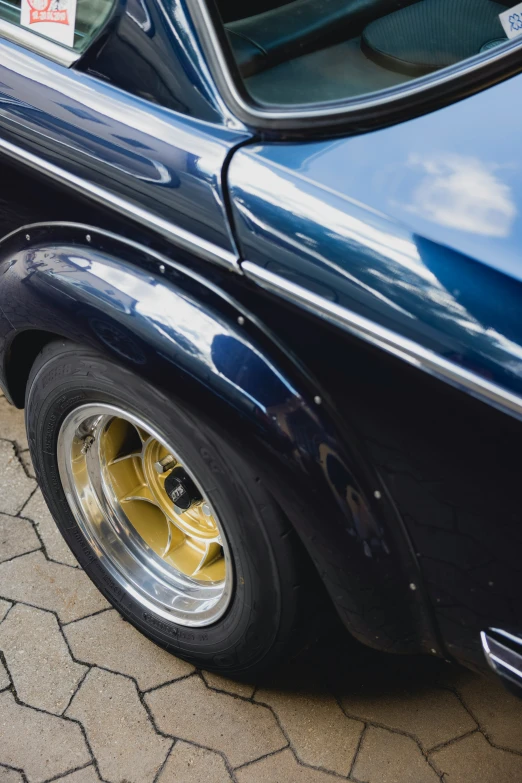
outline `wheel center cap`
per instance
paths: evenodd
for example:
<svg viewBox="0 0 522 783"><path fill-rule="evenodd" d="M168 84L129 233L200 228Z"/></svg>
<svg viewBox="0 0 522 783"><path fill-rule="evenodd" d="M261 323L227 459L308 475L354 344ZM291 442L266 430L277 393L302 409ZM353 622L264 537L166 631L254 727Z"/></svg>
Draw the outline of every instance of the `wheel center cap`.
<svg viewBox="0 0 522 783"><path fill-rule="evenodd" d="M202 497L198 489L190 477L182 467L178 466L172 470L165 480L165 491L174 504L175 509L179 514L186 511L198 502L202 501Z"/></svg>

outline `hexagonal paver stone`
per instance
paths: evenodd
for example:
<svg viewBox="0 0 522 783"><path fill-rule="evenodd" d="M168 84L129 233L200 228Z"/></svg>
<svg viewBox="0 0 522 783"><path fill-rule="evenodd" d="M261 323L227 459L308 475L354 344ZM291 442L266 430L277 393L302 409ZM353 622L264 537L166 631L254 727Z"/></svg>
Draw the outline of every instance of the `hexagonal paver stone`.
<svg viewBox="0 0 522 783"><path fill-rule="evenodd" d="M431 748L460 736L476 728L476 724L455 695L445 690L429 689L421 689L409 692L404 691L387 694L372 693L368 694L355 693L341 700L348 715L382 724L387 727L400 730L415 736L425 748Z"/></svg>
<svg viewBox="0 0 522 783"><path fill-rule="evenodd" d="M28 520L0 514L0 562L4 562L22 554L30 552L40 548L40 543L36 534L31 524Z"/></svg>
<svg viewBox="0 0 522 783"><path fill-rule="evenodd" d="M100 783L100 778L97 773L95 768L92 764L87 767L69 774L59 779L59 783Z"/></svg>
<svg viewBox="0 0 522 783"><path fill-rule="evenodd" d="M477 732L433 752L431 756L432 760L443 776L444 783L503 783L515 783L522 780L522 756L492 747L481 733Z"/></svg>
<svg viewBox="0 0 522 783"><path fill-rule="evenodd" d="M2 661L0 661L0 691L10 686L10 680L9 675Z"/></svg>
<svg viewBox="0 0 522 783"><path fill-rule="evenodd" d="M255 700L270 705L278 717L299 759L305 763L332 771L344 776L349 774L364 725L362 722L347 718L333 697L321 690L312 693L300 692L287 692L279 690L261 690L256 693Z"/></svg>
<svg viewBox="0 0 522 783"><path fill-rule="evenodd" d="M48 561L40 550L8 562L0 564L0 594L8 599L30 603L43 609L55 611L62 622L76 620L108 607L108 604L85 574L80 570Z"/></svg>
<svg viewBox="0 0 522 783"><path fill-rule="evenodd" d="M255 689L255 685L229 680L214 673L204 671L202 674L204 679L208 686L217 690L222 691L243 697L249 699L253 696Z"/></svg>
<svg viewBox="0 0 522 783"><path fill-rule="evenodd" d="M500 682L488 677L479 676L470 672L464 672L457 683L457 687L464 701L490 739L493 743L522 753L522 700L509 693Z"/></svg>
<svg viewBox="0 0 522 783"><path fill-rule="evenodd" d="M179 740L174 747L159 778L157 783L231 783L231 779L222 757L215 753L189 744Z"/></svg>
<svg viewBox="0 0 522 783"><path fill-rule="evenodd" d="M60 715L68 704L79 682L88 668L73 661L54 615L48 612L19 604L14 607L0 627L0 648L4 653L18 697L26 704Z"/></svg>
<svg viewBox="0 0 522 783"><path fill-rule="evenodd" d="M131 625L122 619L114 609L71 624L65 627L64 631L75 656L80 660L106 668L122 674L130 675L136 679L141 690L146 690L194 672L194 667L161 649L141 634Z"/></svg>
<svg viewBox="0 0 522 783"><path fill-rule="evenodd" d="M331 775L331 774L300 765L294 757L291 751L288 749L244 767L236 771L237 783L334 783L340 779Z"/></svg>
<svg viewBox="0 0 522 783"><path fill-rule="evenodd" d="M4 618L11 607L13 603L0 599L0 624Z"/></svg>
<svg viewBox="0 0 522 783"><path fill-rule="evenodd" d="M28 445L23 411L16 408L8 402L3 395L0 399L0 438L10 441L15 441L18 448L22 450L28 449Z"/></svg>
<svg viewBox="0 0 522 783"><path fill-rule="evenodd" d="M111 783L152 783L171 748L172 741L159 736L155 731L139 698L135 684L126 677L97 669L92 669L80 687L69 707L66 714L79 720L84 726L103 778Z"/></svg>
<svg viewBox="0 0 522 783"><path fill-rule="evenodd" d="M22 774L14 770L4 767L0 766L0 783L23 783L23 779Z"/></svg>
<svg viewBox="0 0 522 783"><path fill-rule="evenodd" d="M36 481L27 476L15 453L13 445L6 441L0 441L0 474L2 478L0 485L0 512L12 515L15 515L19 513L37 486Z"/></svg>
<svg viewBox="0 0 522 783"><path fill-rule="evenodd" d="M354 778L362 783L438 783L439 777L423 755L416 742L411 738L376 727L369 727L362 740L352 774Z"/></svg>
<svg viewBox="0 0 522 783"><path fill-rule="evenodd" d="M23 770L30 783L38 783L86 764L91 760L80 727L73 722L17 704L9 691L0 693L0 763Z"/></svg>
<svg viewBox="0 0 522 783"><path fill-rule="evenodd" d="M161 688L146 695L145 699L151 710L157 726L164 732L224 753L233 767L237 766L284 747L287 743L274 717L267 708L208 689L199 677L192 677Z"/></svg>
<svg viewBox="0 0 522 783"><path fill-rule="evenodd" d="M44 543L47 554L50 559L58 562L77 567L78 563L76 559L62 537L54 520L50 513L46 503L40 490L37 490L24 508L23 513L24 517L31 520L37 525L38 531Z"/></svg>

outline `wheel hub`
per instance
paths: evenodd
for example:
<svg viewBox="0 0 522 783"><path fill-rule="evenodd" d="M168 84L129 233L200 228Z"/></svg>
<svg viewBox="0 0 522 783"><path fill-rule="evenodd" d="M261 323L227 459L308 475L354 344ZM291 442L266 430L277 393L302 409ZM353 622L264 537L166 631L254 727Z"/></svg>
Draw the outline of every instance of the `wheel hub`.
<svg viewBox="0 0 522 783"><path fill-rule="evenodd" d="M84 533L101 559L125 589L138 594L144 604L182 624L201 625L214 621L225 611L231 592L231 566L226 540L212 505L186 464L152 427L135 416L111 406L83 406L68 417L62 426L59 438L60 472L68 500Z"/></svg>

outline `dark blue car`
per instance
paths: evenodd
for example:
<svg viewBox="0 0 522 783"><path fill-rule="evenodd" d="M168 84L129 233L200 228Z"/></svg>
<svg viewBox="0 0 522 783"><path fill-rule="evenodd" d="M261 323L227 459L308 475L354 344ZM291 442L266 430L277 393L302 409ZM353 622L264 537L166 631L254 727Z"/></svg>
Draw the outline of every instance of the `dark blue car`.
<svg viewBox="0 0 522 783"><path fill-rule="evenodd" d="M353 637L382 651L437 655L483 670L489 664L511 687L522 686L522 74L522 7L486 0L156 0L2 0L0 7L0 382L9 400L25 409L30 448L41 488L62 534L90 578L122 615L158 644L199 666L231 676L251 677L319 634L332 604Z"/></svg>

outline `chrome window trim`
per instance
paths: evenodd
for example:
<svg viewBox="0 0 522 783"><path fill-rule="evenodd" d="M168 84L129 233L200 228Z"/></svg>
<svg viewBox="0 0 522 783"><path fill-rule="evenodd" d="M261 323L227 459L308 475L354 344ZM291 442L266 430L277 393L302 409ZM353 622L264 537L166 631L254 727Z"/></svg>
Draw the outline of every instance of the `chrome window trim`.
<svg viewBox="0 0 522 783"><path fill-rule="evenodd" d="M512 53L522 49L522 36L513 39L502 46L474 56L454 65L405 84L352 99L326 104L313 105L292 109L260 108L252 101L245 100L231 71L213 21L205 0L187 0L189 11L202 38L202 44L208 58L211 71L218 85L222 86L228 95L231 110L243 121L250 122L259 127L277 127L292 128L292 123L296 124L307 120L349 117L364 111L369 113L384 106L406 100L455 81L464 75L479 72L486 67L503 60Z"/></svg>
<svg viewBox="0 0 522 783"><path fill-rule="evenodd" d="M29 49L34 52L41 55L54 62L68 68L72 66L80 57L80 53L59 44L25 28L0 19L0 36L10 41Z"/></svg>
<svg viewBox="0 0 522 783"><path fill-rule="evenodd" d="M415 342L348 309L287 280L279 275L248 261L244 261L240 266L247 277L266 290L291 302L343 329L353 335L405 361L411 365L517 418L522 420L522 398L428 349Z"/></svg>
<svg viewBox="0 0 522 783"><path fill-rule="evenodd" d="M238 259L233 253L174 224L109 191L102 187L67 171L0 137L0 149L14 160L22 160L31 167L59 182L66 182L77 191L92 198L96 201L115 210L121 214L160 234L181 248L201 258L241 274Z"/></svg>

